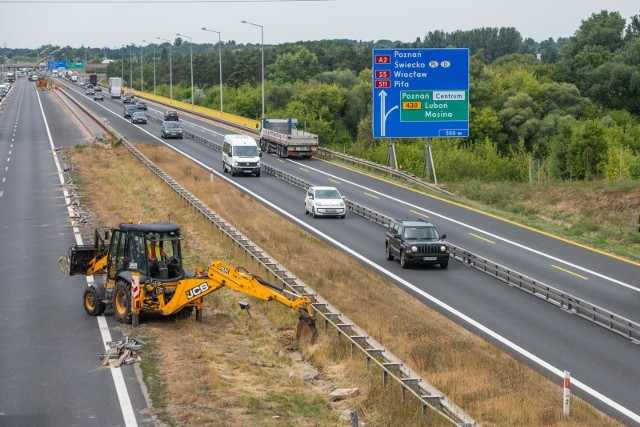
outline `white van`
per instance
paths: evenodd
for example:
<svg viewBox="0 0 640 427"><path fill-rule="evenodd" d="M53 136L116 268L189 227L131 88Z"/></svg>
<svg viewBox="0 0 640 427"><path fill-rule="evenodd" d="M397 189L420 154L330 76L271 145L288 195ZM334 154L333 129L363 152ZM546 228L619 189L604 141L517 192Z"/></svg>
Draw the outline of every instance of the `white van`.
<svg viewBox="0 0 640 427"><path fill-rule="evenodd" d="M248 135L231 134L224 137L222 152L223 162L223 173L230 171L232 176L239 174L249 175L254 174L260 177L260 158L262 154L255 140Z"/></svg>

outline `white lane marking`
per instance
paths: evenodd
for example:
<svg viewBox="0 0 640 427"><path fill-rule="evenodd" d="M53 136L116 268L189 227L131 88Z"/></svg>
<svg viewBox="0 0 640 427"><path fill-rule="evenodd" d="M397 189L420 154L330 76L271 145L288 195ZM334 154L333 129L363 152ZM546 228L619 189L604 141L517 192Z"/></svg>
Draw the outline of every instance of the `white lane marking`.
<svg viewBox="0 0 640 427"><path fill-rule="evenodd" d="M0 197L4 196L3 195L3 191L1 189L0 191Z"/></svg>
<svg viewBox="0 0 640 427"><path fill-rule="evenodd" d="M483 234L533 253L540 256L566 265L592 275L619 285L634 291L640 292L640 288L635 287L622 281L618 280L562 259L558 258L537 250L516 242L478 228L465 223L412 204L359 184L340 178L345 182L349 183L357 187L370 191L395 202L399 203L430 214L459 225ZM321 174L339 179L336 176L312 167L305 166ZM290 162L301 165L300 162L288 159Z"/></svg>
<svg viewBox="0 0 640 427"><path fill-rule="evenodd" d="M137 427L137 422L129 396L121 369L110 369L126 427ZM51 135L43 108L38 92L36 91L42 115L50 144L59 178L60 183L62 187L68 211L70 217L74 216L70 196L68 192L64 187L64 179L62 171ZM106 342L112 341L111 334L107 325L104 315L97 316L98 324L106 352L108 349ZM77 244L82 245L83 243L79 228L75 227L73 229ZM93 282L93 277L87 277L87 283L89 287Z"/></svg>

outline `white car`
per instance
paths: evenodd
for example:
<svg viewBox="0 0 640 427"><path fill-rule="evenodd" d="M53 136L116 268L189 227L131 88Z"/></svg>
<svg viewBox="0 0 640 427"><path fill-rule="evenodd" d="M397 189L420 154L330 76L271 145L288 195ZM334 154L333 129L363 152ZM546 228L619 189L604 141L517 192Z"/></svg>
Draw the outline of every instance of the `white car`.
<svg viewBox="0 0 640 427"><path fill-rule="evenodd" d="M305 201L305 214L311 214L314 218L318 216L337 216L341 218L345 218L347 208L343 197L335 187L313 186L307 190Z"/></svg>

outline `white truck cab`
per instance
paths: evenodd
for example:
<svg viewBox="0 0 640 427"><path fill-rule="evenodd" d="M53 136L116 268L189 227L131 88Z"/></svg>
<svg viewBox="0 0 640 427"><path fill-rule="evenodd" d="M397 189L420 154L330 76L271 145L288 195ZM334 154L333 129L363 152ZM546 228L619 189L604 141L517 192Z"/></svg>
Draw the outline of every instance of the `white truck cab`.
<svg viewBox="0 0 640 427"><path fill-rule="evenodd" d="M255 140L251 137L246 135L232 134L225 135L222 149L223 165L223 172L230 172L233 177L238 174L243 175L251 175L260 176L260 158L262 154Z"/></svg>

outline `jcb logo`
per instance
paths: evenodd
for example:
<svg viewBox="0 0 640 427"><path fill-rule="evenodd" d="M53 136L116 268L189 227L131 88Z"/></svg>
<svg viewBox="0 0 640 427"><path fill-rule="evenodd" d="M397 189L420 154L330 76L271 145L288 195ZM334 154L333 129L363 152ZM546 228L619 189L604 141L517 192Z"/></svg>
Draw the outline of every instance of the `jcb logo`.
<svg viewBox="0 0 640 427"><path fill-rule="evenodd" d="M209 284L205 282L201 284L196 286L188 291L187 290L186 296L188 300L192 299L197 297L209 289Z"/></svg>

